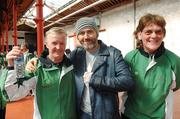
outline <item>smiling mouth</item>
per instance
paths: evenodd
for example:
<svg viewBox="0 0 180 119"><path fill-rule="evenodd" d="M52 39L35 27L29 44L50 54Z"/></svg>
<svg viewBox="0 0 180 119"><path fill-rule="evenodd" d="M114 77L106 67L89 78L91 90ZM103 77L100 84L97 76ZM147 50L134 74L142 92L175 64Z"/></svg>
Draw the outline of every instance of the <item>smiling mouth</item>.
<svg viewBox="0 0 180 119"><path fill-rule="evenodd" d="M86 41L88 42L84 42L84 44L92 44L92 42L90 41Z"/></svg>

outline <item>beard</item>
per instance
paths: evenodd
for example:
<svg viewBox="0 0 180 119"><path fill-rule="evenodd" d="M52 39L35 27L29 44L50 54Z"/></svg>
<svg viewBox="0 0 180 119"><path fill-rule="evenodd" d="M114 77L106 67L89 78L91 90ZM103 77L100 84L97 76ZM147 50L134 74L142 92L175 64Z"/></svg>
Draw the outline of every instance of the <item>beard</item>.
<svg viewBox="0 0 180 119"><path fill-rule="evenodd" d="M87 38L81 41L80 42L81 45L85 50L90 51L96 48L98 44L98 42L96 38Z"/></svg>
<svg viewBox="0 0 180 119"><path fill-rule="evenodd" d="M87 44L85 43L81 45L85 48L83 49L87 49L86 50L92 49L96 47L96 44L95 43Z"/></svg>

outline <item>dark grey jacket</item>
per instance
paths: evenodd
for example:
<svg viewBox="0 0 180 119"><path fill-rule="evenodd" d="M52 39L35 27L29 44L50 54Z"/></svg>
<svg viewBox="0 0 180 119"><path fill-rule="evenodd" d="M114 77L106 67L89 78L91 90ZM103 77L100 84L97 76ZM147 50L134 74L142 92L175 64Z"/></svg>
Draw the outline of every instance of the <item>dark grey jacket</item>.
<svg viewBox="0 0 180 119"><path fill-rule="evenodd" d="M128 91L132 89L134 85L134 82L128 66L125 62L119 50L113 47L110 47L106 46L103 42L99 40L100 47L99 52L96 58L92 71L93 73L90 80L89 84L90 96L92 112L93 119L120 119L119 111L118 92L119 91ZM85 71L86 73L86 51L82 48L76 48L71 54L71 58L70 58L73 63L75 69L75 73L77 97L77 108L79 114L80 112L80 104L82 100L83 88L84 90L83 75Z"/></svg>

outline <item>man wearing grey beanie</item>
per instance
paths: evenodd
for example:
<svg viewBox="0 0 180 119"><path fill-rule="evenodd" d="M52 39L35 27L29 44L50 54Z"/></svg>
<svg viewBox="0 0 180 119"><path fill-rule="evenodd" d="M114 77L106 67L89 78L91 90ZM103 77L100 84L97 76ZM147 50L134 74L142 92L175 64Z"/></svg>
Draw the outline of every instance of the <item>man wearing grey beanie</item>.
<svg viewBox="0 0 180 119"><path fill-rule="evenodd" d="M76 34L79 34L80 30L85 27L90 27L94 28L94 29L98 35L99 33L98 26L96 25L95 18L85 17L80 19L79 19L76 24L75 29Z"/></svg>
<svg viewBox="0 0 180 119"><path fill-rule="evenodd" d="M118 91L129 91L133 90L134 82L128 66L125 62L119 50L111 46L110 47L106 45L100 40L98 40L99 33L98 26L97 26L94 18L89 17L85 17L80 19L76 22L75 29L76 35L78 40L81 45L82 46L77 48L71 52L70 58L73 64L75 69L76 87L77 107L77 111L79 115L79 119L121 119L119 112Z"/></svg>
<svg viewBox="0 0 180 119"><path fill-rule="evenodd" d="M122 56L120 51L114 47L110 46L110 47L105 44L100 40L98 40L99 33L98 26L97 26L94 18L86 17L79 19L76 23L75 29L76 35L78 40L82 47L78 47L73 51L71 52L69 57L74 66L76 89L76 103L77 109L78 119L121 119L119 112L118 92L123 91L131 91L134 86L134 82L128 66L125 62Z"/></svg>

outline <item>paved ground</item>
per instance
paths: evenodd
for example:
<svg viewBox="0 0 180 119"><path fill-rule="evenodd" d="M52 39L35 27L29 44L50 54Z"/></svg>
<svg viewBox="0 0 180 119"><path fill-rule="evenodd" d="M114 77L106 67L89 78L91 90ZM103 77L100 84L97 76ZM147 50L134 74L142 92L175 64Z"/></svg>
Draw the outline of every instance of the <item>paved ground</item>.
<svg viewBox="0 0 180 119"><path fill-rule="evenodd" d="M7 108L6 119L32 119L33 115L32 117L33 113L33 97L27 97L27 98L17 102L13 103L9 103L7 106ZM180 90L178 91L176 91L175 94L174 99L175 97L174 110L174 118L172 119L180 119Z"/></svg>

